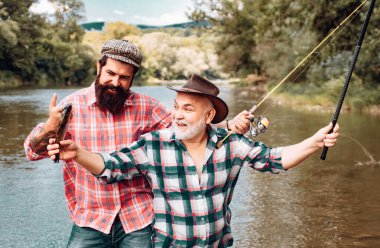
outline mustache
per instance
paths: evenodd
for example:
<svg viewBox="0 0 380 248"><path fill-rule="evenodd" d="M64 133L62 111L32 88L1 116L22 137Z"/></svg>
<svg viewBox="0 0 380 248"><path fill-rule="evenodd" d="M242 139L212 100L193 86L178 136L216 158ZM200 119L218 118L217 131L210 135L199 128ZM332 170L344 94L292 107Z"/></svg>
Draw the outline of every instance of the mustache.
<svg viewBox="0 0 380 248"><path fill-rule="evenodd" d="M125 92L123 88L120 86L108 85L104 85L99 87L103 89L102 90L106 91L107 90L113 90L118 92L119 93L123 93Z"/></svg>
<svg viewBox="0 0 380 248"><path fill-rule="evenodd" d="M184 120L177 120L173 119L172 122L177 125L188 125L188 122Z"/></svg>
<svg viewBox="0 0 380 248"><path fill-rule="evenodd" d="M98 88L98 90L104 92L108 90L114 90L118 92L116 93L122 94L126 93L130 90L129 89L125 90L121 85L117 86L114 86L114 85L110 83L104 84L100 84L100 78L101 74L99 73L96 77L95 83Z"/></svg>

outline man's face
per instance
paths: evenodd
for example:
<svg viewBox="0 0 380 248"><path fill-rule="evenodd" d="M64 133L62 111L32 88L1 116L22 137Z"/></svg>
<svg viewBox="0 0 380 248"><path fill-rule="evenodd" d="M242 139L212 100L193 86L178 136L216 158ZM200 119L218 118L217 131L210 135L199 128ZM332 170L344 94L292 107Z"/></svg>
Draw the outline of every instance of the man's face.
<svg viewBox="0 0 380 248"><path fill-rule="evenodd" d="M215 114L215 110L211 102L205 97L200 96L192 94L182 93L177 93L174 103L173 109L171 113L172 120L172 124L177 138L182 140L186 140L191 139L203 134L205 131L207 124L211 123L212 120Z"/></svg>
<svg viewBox="0 0 380 248"><path fill-rule="evenodd" d="M98 75L95 83L96 89L96 94L99 106L102 109L107 109L114 114L120 113L122 111L125 101L128 96L129 89L133 78L134 72L134 68L132 65L126 64L114 59L108 58L106 63L103 67L98 63L97 67L98 71Z"/></svg>

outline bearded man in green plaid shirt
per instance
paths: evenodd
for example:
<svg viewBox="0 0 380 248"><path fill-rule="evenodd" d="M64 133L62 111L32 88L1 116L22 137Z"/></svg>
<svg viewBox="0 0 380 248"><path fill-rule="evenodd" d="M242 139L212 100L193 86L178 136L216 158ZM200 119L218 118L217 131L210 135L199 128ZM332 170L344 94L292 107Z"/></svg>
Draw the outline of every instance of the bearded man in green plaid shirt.
<svg viewBox="0 0 380 248"><path fill-rule="evenodd" d="M227 135L226 129L218 129L209 124L221 122L228 115L228 108L224 101L217 97L219 89L209 81L197 75L192 75L184 86L178 89L168 86L171 89L177 91L172 112L172 128L160 130L143 135L140 139L129 146L111 154L97 154L89 152L80 147L70 140L61 141L60 145L54 144L48 146L49 154L53 160L56 154L60 153L60 158L66 160L71 159L75 160L105 183L111 183L123 180L128 180L138 175L146 175L153 189L154 199L153 205L155 219L153 224L154 232L151 243L156 247L224 247L231 246L233 241L231 233L231 211L229 207L240 170L244 166L263 172L277 173L297 165L324 146L330 147L335 145L338 135L338 124L334 129L333 133L328 134L332 127L331 123L317 132L309 138L297 144L279 148L270 148L259 141L253 141L242 135L236 134L230 135L218 150L217 143Z"/></svg>

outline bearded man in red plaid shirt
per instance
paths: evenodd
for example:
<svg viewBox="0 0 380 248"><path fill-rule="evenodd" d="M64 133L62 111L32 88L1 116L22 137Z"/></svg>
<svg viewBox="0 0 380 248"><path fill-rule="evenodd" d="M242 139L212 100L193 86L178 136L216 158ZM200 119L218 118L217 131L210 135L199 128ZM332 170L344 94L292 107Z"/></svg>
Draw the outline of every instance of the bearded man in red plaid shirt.
<svg viewBox="0 0 380 248"><path fill-rule="evenodd" d="M56 106L57 98L54 94L50 104L49 117L47 121L36 126L26 140L24 144L27 157L31 160L39 160L47 157L47 149L48 139L55 136L63 106L68 103L72 103L73 113L65 138L74 140L78 144L87 149L96 152L111 152L122 148L137 140L143 134L171 126L170 112L154 98L134 92L130 88L134 77L139 68L142 61L141 51L131 43L125 40L109 40L102 46L101 57L97 64L97 76L95 81L90 87L82 89L66 97ZM72 160L63 162L64 189L70 215L73 225L68 247L112 247L116 245L120 247L150 247L152 234L151 223L153 219L152 198L152 189L143 175L114 184L106 185L102 184L90 173ZM247 131L250 123L246 117L248 112L244 111L232 120L232 125L238 132L243 133ZM225 126L225 122L218 125Z"/></svg>
<svg viewBox="0 0 380 248"><path fill-rule="evenodd" d="M229 206L240 171L243 166L250 167L259 171L276 173L296 166L324 146L330 147L336 144L339 126L335 127L333 133L329 134L332 123L321 129L309 138L297 144L278 148L271 148L259 141L253 141L243 135L235 134L230 135L218 149L217 142L227 135L227 131L210 125L221 121L227 116L228 110L227 105L217 96L219 92L218 88L207 80L197 75L192 75L184 86L179 89L168 87L177 92L172 112L173 127L145 134L140 139L129 146L111 154L105 153L92 153L75 144L72 140L65 140L60 142L61 148L57 143L47 147L52 160L59 152L61 158L65 160L75 160L105 183L112 183L130 180L145 174L152 185L154 197L153 201L154 215L154 247L226 247L232 245L231 222L231 211ZM50 139L50 143L54 143L54 139Z"/></svg>

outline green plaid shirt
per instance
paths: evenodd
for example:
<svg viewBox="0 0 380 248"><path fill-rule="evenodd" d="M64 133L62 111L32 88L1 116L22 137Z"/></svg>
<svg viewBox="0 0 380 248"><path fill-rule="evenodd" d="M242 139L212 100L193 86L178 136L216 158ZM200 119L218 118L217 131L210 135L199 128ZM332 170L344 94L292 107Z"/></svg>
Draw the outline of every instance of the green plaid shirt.
<svg viewBox="0 0 380 248"><path fill-rule="evenodd" d="M282 170L281 157L281 148L269 148L261 142L251 140L242 135L233 134L226 140L221 148L216 149L216 142L227 135L226 130L209 127L208 132L209 136L205 154L205 162L200 181L197 173L195 164L181 141L176 138L172 129L165 129L143 135L139 140L133 143L128 147L111 154L101 154L105 163L105 169L102 174L98 176L101 181L108 183L132 178L140 174L146 175L152 187L154 196L153 203L155 220L153 224L155 236L154 241L156 247L225 247L233 244L230 225L231 211L229 207L241 167L248 166L259 171L277 173Z"/></svg>

